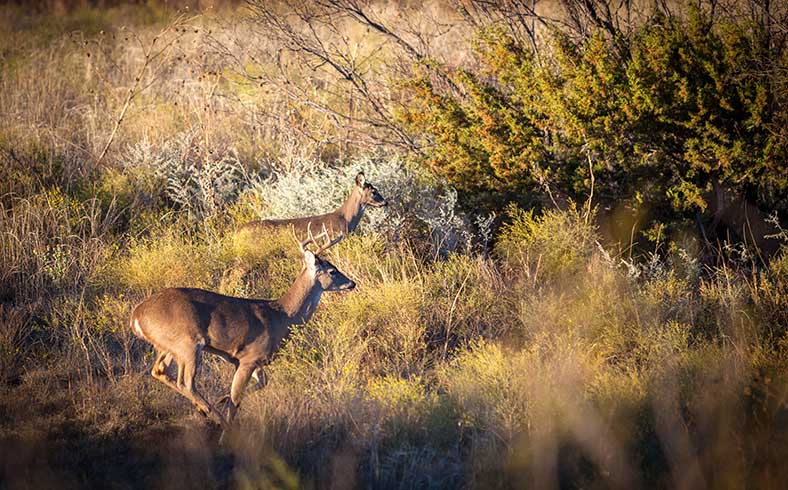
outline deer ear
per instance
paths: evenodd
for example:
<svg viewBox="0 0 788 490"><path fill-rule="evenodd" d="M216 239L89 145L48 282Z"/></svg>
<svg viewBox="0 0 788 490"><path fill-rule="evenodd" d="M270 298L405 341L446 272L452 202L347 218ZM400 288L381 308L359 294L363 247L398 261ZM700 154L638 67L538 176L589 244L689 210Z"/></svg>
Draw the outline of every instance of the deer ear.
<svg viewBox="0 0 788 490"><path fill-rule="evenodd" d="M312 251L308 250L307 249L304 253L304 261L307 266L311 268L314 268L316 264L316 257Z"/></svg>
<svg viewBox="0 0 788 490"><path fill-rule="evenodd" d="M365 176L363 172L359 172L357 176L356 177L355 181L358 186L363 188L366 181L365 180Z"/></svg>

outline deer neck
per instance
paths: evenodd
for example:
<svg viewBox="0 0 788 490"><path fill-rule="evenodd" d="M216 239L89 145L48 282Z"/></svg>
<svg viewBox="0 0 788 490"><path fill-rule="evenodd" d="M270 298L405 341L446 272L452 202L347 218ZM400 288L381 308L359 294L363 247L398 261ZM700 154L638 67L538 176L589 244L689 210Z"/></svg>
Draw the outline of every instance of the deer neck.
<svg viewBox="0 0 788 490"><path fill-rule="evenodd" d="M354 187L354 188L350 195L338 210L338 214L347 222L348 232L353 231L358 224L363 214L365 206L363 202L363 194L358 187Z"/></svg>
<svg viewBox="0 0 788 490"><path fill-rule="evenodd" d="M323 290L313 273L306 269L304 269L288 291L277 301L281 306L283 311L288 319L288 325L307 323L316 309L321 297Z"/></svg>

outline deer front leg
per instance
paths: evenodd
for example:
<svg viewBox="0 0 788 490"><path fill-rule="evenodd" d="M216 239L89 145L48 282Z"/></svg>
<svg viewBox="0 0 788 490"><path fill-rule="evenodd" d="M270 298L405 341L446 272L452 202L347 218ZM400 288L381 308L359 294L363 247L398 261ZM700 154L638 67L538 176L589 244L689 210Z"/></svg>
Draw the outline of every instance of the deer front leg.
<svg viewBox="0 0 788 490"><path fill-rule="evenodd" d="M257 367L252 374L252 378L256 381L254 386L253 391L258 391L264 388L267 383L267 377L262 367Z"/></svg>
<svg viewBox="0 0 788 490"><path fill-rule="evenodd" d="M256 364L241 364L234 374L230 396L230 402L228 407L226 417L228 427L234 419L237 412L244 389L256 368ZM227 429L223 430L219 440L222 445Z"/></svg>
<svg viewBox="0 0 788 490"><path fill-rule="evenodd" d="M231 423L235 416L240 403L243 392L251 377L256 368L255 364L242 365L236 370L236 372L233 379L230 396L230 404L228 408L227 422Z"/></svg>
<svg viewBox="0 0 788 490"><path fill-rule="evenodd" d="M265 387L267 383L267 377L262 367L258 365L253 371L251 377L255 382L251 392L259 391ZM228 402L231 398L231 394L229 393L220 398L217 402L217 405L222 405Z"/></svg>

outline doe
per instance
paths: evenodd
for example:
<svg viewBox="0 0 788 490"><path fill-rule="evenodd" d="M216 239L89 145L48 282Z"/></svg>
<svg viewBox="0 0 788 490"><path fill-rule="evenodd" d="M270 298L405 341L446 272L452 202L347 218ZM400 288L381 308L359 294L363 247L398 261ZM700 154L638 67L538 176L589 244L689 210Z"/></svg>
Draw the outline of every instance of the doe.
<svg viewBox="0 0 788 490"><path fill-rule="evenodd" d="M238 233L251 232L255 234L265 229L284 227L292 227L300 234L305 233L309 226L319 229L326 228L332 236L336 234L346 235L352 232L358 225L367 206L378 207L386 207L388 203L375 186L367 181L363 172L359 172L355 179L355 184L349 196L341 206L333 211L325 214L287 219L269 219L253 221L244 225L239 229Z"/></svg>

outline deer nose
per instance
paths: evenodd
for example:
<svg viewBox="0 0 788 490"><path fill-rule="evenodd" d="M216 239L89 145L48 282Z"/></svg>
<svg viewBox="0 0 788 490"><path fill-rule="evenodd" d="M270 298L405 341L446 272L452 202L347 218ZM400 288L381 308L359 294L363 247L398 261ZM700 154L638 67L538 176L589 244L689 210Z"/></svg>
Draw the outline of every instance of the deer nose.
<svg viewBox="0 0 788 490"><path fill-rule="evenodd" d="M347 284L344 289L348 290L352 290L356 287L356 283L354 281L350 280Z"/></svg>

